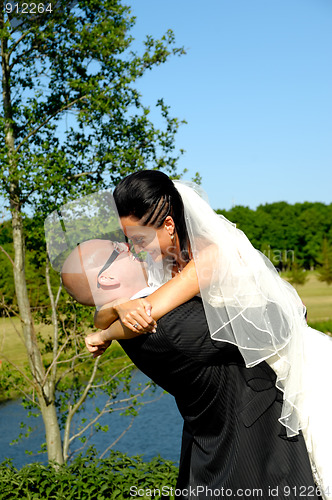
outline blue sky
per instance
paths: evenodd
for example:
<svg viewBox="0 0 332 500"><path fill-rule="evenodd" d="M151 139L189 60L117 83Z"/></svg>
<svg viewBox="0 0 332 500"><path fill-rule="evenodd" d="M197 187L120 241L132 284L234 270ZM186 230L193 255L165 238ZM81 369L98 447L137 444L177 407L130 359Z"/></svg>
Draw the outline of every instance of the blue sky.
<svg viewBox="0 0 332 500"><path fill-rule="evenodd" d="M147 33L159 38L169 27L175 32L177 44L186 46L187 55L176 58L146 74L139 85L144 103L152 105L161 97L171 106L171 114L187 121L178 134L177 145L187 151L179 162L179 170L188 169L187 180L198 170L203 178L202 186L206 191L213 208L229 208L233 205L244 205L253 208L261 204L284 200L290 203L309 201L332 203L332 0L205 0L130 0L133 14L137 16L137 23L132 33L138 43Z"/></svg>

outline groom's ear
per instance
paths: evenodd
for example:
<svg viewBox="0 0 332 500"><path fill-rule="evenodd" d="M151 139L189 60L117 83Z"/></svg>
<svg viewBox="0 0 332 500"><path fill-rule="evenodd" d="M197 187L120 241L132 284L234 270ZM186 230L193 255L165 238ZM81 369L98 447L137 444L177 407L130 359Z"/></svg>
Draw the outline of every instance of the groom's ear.
<svg viewBox="0 0 332 500"><path fill-rule="evenodd" d="M167 216L164 222L164 226L165 228L168 232L170 236L174 234L175 228L175 223L172 217L171 216Z"/></svg>
<svg viewBox="0 0 332 500"><path fill-rule="evenodd" d="M110 287L111 286L116 286L120 285L120 281L111 274L107 268L100 276L98 276L97 280L99 285L102 286Z"/></svg>

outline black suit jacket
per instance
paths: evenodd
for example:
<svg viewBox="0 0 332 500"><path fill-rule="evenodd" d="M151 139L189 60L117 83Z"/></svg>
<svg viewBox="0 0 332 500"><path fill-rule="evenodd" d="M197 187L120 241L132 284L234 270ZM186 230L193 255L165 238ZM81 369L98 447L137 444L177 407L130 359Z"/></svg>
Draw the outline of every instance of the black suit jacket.
<svg viewBox="0 0 332 500"><path fill-rule="evenodd" d="M158 323L157 332L120 342L124 349L139 369L175 397L177 405L184 420L179 476L177 487L183 491L182 498L223 498L227 496L271 499L276 498L317 498L306 448L302 435L287 440L283 426L278 422L282 404L282 394L275 388L275 375L272 369L264 362L253 368L246 368L238 349L230 344L211 340L202 304L199 298L194 298L163 317Z"/></svg>

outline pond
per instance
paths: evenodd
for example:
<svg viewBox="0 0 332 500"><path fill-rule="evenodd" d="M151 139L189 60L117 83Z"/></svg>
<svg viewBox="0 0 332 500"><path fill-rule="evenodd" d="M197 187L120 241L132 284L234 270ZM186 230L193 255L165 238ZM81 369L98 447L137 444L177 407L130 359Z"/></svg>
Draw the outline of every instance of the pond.
<svg viewBox="0 0 332 500"><path fill-rule="evenodd" d="M145 400L157 399L151 403L143 405L134 421L132 426L117 443L113 449L132 455L143 455L144 459L147 461L160 454L163 458L178 462L180 453L182 426L182 419L178 411L173 397L159 389L151 396L145 396ZM47 463L47 454L38 454L39 447L45 440L44 427L41 417L27 417L27 411L22 407L20 399L0 404L0 463L7 458L11 458L15 467L20 468L25 464L38 461L43 463ZM109 425L108 433L100 432L96 433L89 441L89 445L94 445L101 454L126 429L131 421L131 417L122 416L117 412L102 417L101 425ZM24 438L16 444L9 445L23 430L19 428L22 421L34 429L29 438ZM85 412L87 416L93 411L93 405L101 407L103 400L103 395L93 403L91 399L86 402ZM139 372L138 376L139 382L145 383L148 379ZM72 445L72 450L77 448L82 444L78 441ZM26 455L25 450L31 451L33 455Z"/></svg>

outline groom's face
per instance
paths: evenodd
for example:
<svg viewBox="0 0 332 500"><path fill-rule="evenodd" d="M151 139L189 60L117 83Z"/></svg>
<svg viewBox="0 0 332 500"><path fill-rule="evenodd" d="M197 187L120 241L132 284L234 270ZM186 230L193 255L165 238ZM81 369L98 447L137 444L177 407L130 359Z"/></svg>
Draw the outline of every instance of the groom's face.
<svg viewBox="0 0 332 500"><path fill-rule="evenodd" d="M67 290L77 301L87 305L93 305L100 306L119 298L129 298L135 293L146 286L146 278L142 264L134 256L128 249L127 245L123 243L115 243L105 240L90 240L79 245L70 255L63 266L62 273L62 279Z"/></svg>

